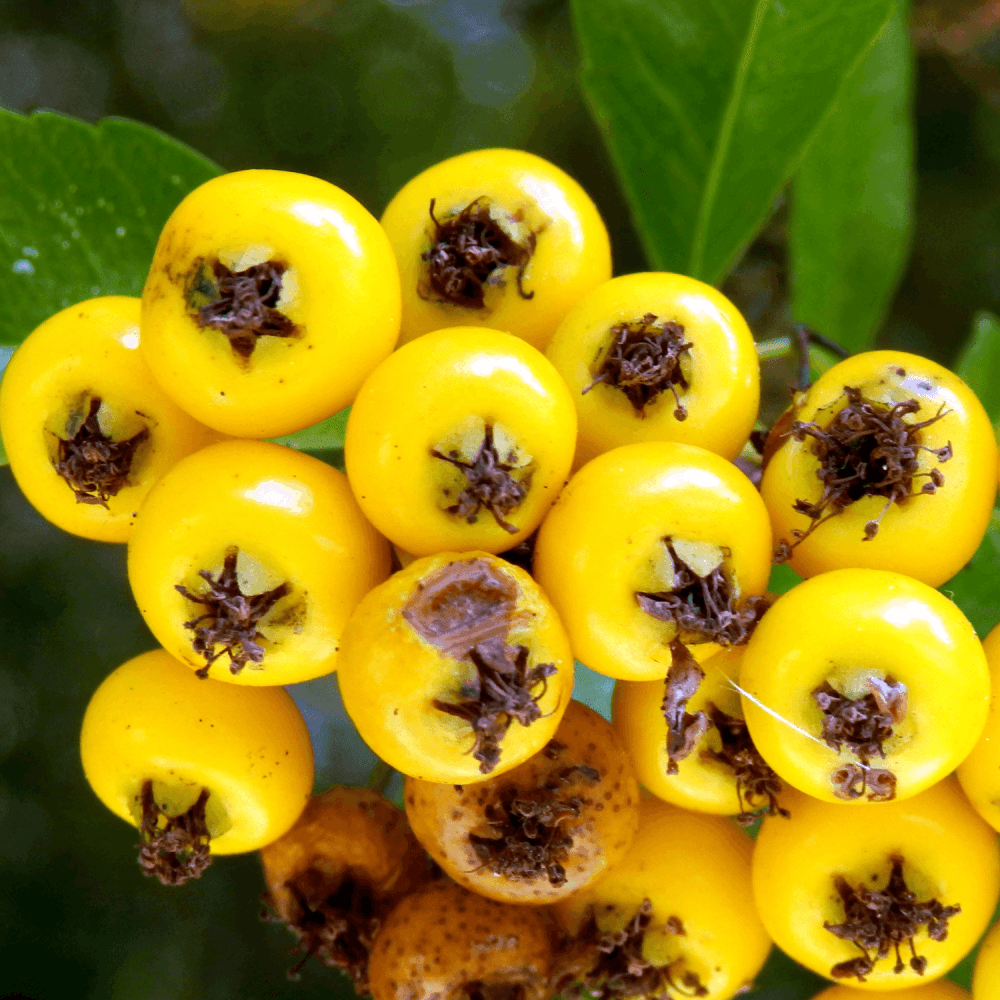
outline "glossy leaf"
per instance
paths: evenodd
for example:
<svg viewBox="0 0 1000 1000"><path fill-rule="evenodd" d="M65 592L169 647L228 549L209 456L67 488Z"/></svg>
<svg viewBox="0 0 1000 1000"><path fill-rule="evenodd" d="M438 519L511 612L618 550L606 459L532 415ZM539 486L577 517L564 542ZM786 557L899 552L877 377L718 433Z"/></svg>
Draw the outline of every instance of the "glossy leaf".
<svg viewBox="0 0 1000 1000"><path fill-rule="evenodd" d="M343 450L347 422L350 412L349 406L329 418L301 431L275 439L277 443L300 450L307 451L344 471Z"/></svg>
<svg viewBox="0 0 1000 1000"><path fill-rule="evenodd" d="M994 509L984 540L968 564L954 577L940 588L941 592L952 599L969 619L980 638L984 638L991 629L998 624L997 594L1000 594L1000 509Z"/></svg>
<svg viewBox="0 0 1000 1000"><path fill-rule="evenodd" d="M794 320L807 324L854 352L870 346L891 302L908 256L913 204L913 134L910 113L912 57L906 8L900 5L847 83L833 110L814 139L794 179L788 228Z"/></svg>
<svg viewBox="0 0 1000 1000"><path fill-rule="evenodd" d="M995 425L1000 424L1000 381L996 378L1000 368L1000 319L993 313L983 310L976 314L973 321L971 335L953 369L972 389L981 401Z"/></svg>
<svg viewBox="0 0 1000 1000"><path fill-rule="evenodd" d="M832 106L847 75L860 63L894 8L895 0L731 0L713 3L696 0L575 0L573 8L583 59L583 82L620 174L652 266L682 272L713 283L719 282L770 212L774 200L796 168L809 141Z"/></svg>
<svg viewBox="0 0 1000 1000"><path fill-rule="evenodd" d="M0 344L17 344L41 322L63 308L96 295L140 295L159 233L174 207L190 190L221 172L218 167L189 148L148 126L126 120L108 119L94 126L52 112L23 116L0 109L0 267L0 296L5 304L0 314Z"/></svg>

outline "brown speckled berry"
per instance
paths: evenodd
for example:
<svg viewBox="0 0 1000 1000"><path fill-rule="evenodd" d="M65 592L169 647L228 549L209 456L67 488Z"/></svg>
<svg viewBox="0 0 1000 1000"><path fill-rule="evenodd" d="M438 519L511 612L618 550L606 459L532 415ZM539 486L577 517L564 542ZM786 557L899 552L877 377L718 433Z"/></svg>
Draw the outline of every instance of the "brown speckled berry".
<svg viewBox="0 0 1000 1000"><path fill-rule="evenodd" d="M311 799L297 824L285 836L260 851L268 890L265 900L296 935L307 956L314 955L327 965L341 967L353 978L359 994L367 991L368 952L384 917L401 898L430 878L430 866L425 854L411 832L404 813L376 791L339 786Z"/></svg>
<svg viewBox="0 0 1000 1000"><path fill-rule="evenodd" d="M541 909L499 903L479 896L447 880L432 884L404 899L385 921L372 949L369 968L371 993L375 1000L542 1000L548 996L548 980L551 957L548 918Z"/></svg>
<svg viewBox="0 0 1000 1000"><path fill-rule="evenodd" d="M457 882L482 895L505 902L540 905L566 898L593 882L624 855L638 827L639 795L634 769L610 723L584 705L573 700L549 745L524 763L500 776L470 785L438 784L411 778L406 780L405 804L413 832L435 860Z"/></svg>

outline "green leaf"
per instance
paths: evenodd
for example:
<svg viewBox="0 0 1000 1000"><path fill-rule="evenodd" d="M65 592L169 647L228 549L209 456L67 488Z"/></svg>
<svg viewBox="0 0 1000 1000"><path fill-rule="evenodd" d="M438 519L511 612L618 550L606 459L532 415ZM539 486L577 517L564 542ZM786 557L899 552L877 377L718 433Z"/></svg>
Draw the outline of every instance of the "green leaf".
<svg viewBox="0 0 1000 1000"><path fill-rule="evenodd" d="M300 450L313 451L343 449L347 422L350 412L349 406L332 416L312 426L295 433L274 439L278 443Z"/></svg>
<svg viewBox="0 0 1000 1000"><path fill-rule="evenodd" d="M830 985L828 981L799 965L775 946L771 952L766 963L755 979L752 990L742 1000L804 1000L815 997L822 988Z"/></svg>
<svg viewBox="0 0 1000 1000"><path fill-rule="evenodd" d="M796 169L808 143L830 109L846 77L864 57L895 6L895 0L654 0L574 0L573 8L583 59L583 81L619 172L650 261L655 267L689 274L717 284L769 214L777 195Z"/></svg>
<svg viewBox="0 0 1000 1000"><path fill-rule="evenodd" d="M906 263L910 239L914 188L911 113L912 58L906 6L901 5L880 33L873 47L847 82L841 96L809 148L794 180L789 226L793 316L854 352L869 347L888 309Z"/></svg>
<svg viewBox="0 0 1000 1000"><path fill-rule="evenodd" d="M774 594L781 595L787 592L803 580L789 565L783 563L773 565L768 585L768 591Z"/></svg>
<svg viewBox="0 0 1000 1000"><path fill-rule="evenodd" d="M997 595L1000 591L1000 509L994 509L984 540L968 564L954 577L940 588L941 592L952 599L969 619L981 639L998 623Z"/></svg>
<svg viewBox="0 0 1000 1000"><path fill-rule="evenodd" d="M327 419L293 434L274 439L277 443L308 452L340 470L345 472L344 455L344 441L347 422L350 412L349 406Z"/></svg>
<svg viewBox="0 0 1000 1000"><path fill-rule="evenodd" d="M0 246L0 344L18 344L35 327L62 308L101 294L140 295L159 233L174 207L190 190L222 172L215 164L156 130L132 121L108 119L95 126L49 112L25 117L0 108Z"/></svg>
<svg viewBox="0 0 1000 1000"><path fill-rule="evenodd" d="M974 391L986 409L995 426L1000 424L1000 381L996 378L1000 369L1000 318L990 312L984 310L977 313L974 318L970 337L956 363L954 370Z"/></svg>

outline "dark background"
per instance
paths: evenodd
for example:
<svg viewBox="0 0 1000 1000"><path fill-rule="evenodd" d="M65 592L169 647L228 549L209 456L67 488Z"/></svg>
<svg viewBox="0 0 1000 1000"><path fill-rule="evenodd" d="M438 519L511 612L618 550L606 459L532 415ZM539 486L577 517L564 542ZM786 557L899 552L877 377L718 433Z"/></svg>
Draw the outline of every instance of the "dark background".
<svg viewBox="0 0 1000 1000"><path fill-rule="evenodd" d="M606 154L576 82L577 59L567 6L562 0L82 0L0 0L0 106L19 111L52 108L92 121L111 114L137 118L185 141L229 169L275 167L317 174L347 189L378 215L393 192L419 170L453 153L496 144L526 148L549 158L577 177L596 199L612 234L617 274L645 267ZM259 922L261 880L255 857L221 859L201 882L173 891L143 878L134 862L135 832L102 808L83 781L76 738L87 698L108 671L154 644L133 607L124 573L124 548L77 540L44 523L21 499L7 469L0 469L0 625L6 638L0 658L0 997L163 1000L327 996L344 988L338 974L321 967L307 969L300 985L286 982L291 939L282 928ZM916 52L917 202L912 259L880 339L949 362L960 348L977 309L1000 310L1000 16L990 3L918 4L912 16ZM761 339L789 329L781 210L725 285ZM316 739L319 787L338 781L364 782L374 761L343 724L334 681L326 678L295 690ZM771 966L760 995L783 1000L810 996L816 981L768 987L790 974L779 959ZM772 383L772 408L785 397Z"/></svg>

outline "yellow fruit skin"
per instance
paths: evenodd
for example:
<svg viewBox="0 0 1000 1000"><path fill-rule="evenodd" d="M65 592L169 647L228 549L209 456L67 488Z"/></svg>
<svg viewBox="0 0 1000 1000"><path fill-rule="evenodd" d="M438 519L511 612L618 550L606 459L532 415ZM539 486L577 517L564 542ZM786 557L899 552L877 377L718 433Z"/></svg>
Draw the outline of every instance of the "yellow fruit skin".
<svg viewBox="0 0 1000 1000"><path fill-rule="evenodd" d="M563 171L536 155L517 150L489 149L464 153L441 162L412 179L392 198L381 219L398 262L403 299L402 343L443 327L477 325L510 332L541 350L567 312L585 294L611 277L610 242L602 220L588 194ZM427 265L420 257L434 245L435 228L428 213L432 197L439 221L456 214L478 198L484 198L506 217L520 217L522 230L537 231L535 249L520 282L529 298L520 296L514 272L505 275L502 283L486 288L485 308L475 309L453 304L426 292Z"/></svg>
<svg viewBox="0 0 1000 1000"><path fill-rule="evenodd" d="M751 839L733 823L719 817L687 812L649 796L642 798L639 829L624 859L591 887L554 906L553 911L561 926L571 934L578 933L593 912L599 931L613 933L627 925L646 898L652 905L652 921L645 934L642 954L655 965L677 965L680 972L695 972L711 1000L728 1000L750 986L770 952L771 941L757 915L751 890ZM665 928L671 917L681 920L685 934L670 934Z"/></svg>
<svg viewBox="0 0 1000 1000"><path fill-rule="evenodd" d="M282 836L296 821L307 803L313 782L313 755L305 723L290 697L280 688L238 688L199 677L163 650L154 650L128 661L107 677L92 697L84 717L80 746L85 776L98 797L116 815L137 827L141 815L140 800L143 783L152 781L156 802L172 802L171 816L188 810L205 787L211 792L206 807L212 854L234 854L258 849Z"/></svg>
<svg viewBox="0 0 1000 1000"><path fill-rule="evenodd" d="M261 575L256 583L248 583L245 593L261 593L285 581L291 589L260 622L264 658L232 674L227 654L214 660L208 676L234 684L263 686L296 683L322 676L337 668L341 631L360 598L389 574L389 546L362 516L343 474L320 460L277 444L254 441L228 441L203 450L179 464L152 489L141 509L129 544L128 571L135 601L154 635L175 656L196 670L205 667L206 659L192 648L193 632L184 625L205 610L176 590L177 584L200 596L208 588L199 571L219 574L228 549L237 548L241 559L253 560Z"/></svg>
<svg viewBox="0 0 1000 1000"><path fill-rule="evenodd" d="M990 706L984 729L974 747L957 769L957 777L971 804L994 829L1000 831L1000 722L1000 626L993 629L983 641L983 648L989 665L991 684Z"/></svg>
<svg viewBox="0 0 1000 1000"><path fill-rule="evenodd" d="M1000 848L995 834L971 808L953 777L910 799L849 808L820 801L790 790L782 800L792 818L772 817L765 819L755 845L753 868L754 893L763 923L779 947L798 962L830 979L833 965L861 957L860 949L823 928L824 921L837 925L845 919L843 905L833 879L841 875L852 887L863 883L884 889L893 853L903 857L903 877L919 900L937 899L944 906L961 905L961 913L951 918L944 941L930 940L924 928L915 935L916 953L928 960L924 978L908 966L898 975L893 972L895 954L877 962L864 983L850 979L852 990L899 990L942 976L972 949L991 919L1000 891Z"/></svg>
<svg viewBox="0 0 1000 1000"><path fill-rule="evenodd" d="M951 444L954 456L942 463L928 451L917 451L920 477L914 479L914 491L920 491L930 470L938 469L945 481L932 495L919 495L887 510L873 539L865 540L865 523L880 516L886 498L869 496L848 505L794 548L788 564L803 578L838 568L854 567L890 570L908 575L938 588L960 570L977 550L988 525L997 492L997 445L990 419L976 396L955 374L927 359L895 351L874 351L855 355L827 370L810 388L794 414L795 419L825 427L845 404L844 387L859 388L866 399L887 408L909 398L921 403L918 411L905 417L910 424L929 420L941 412L943 417L919 432L920 446L935 450ZM813 453L814 439L786 437L770 458L759 489L770 513L775 543L792 542L792 529L807 530L810 518L792 509L797 500L818 501L822 487L817 474L819 460ZM933 542L929 542L928 525L933 526Z"/></svg>
<svg viewBox="0 0 1000 1000"><path fill-rule="evenodd" d="M648 440L675 441L700 446L732 460L739 454L755 424L759 402L759 362L752 334L737 308L713 287L686 276L662 272L649 272L616 277L595 289L575 306L561 323L546 348L546 353L570 387L580 421L576 466L619 445ZM600 383L589 389L594 379L594 371L606 353L610 329L617 324L635 322L648 314L656 315L655 323L672 322L682 325L684 341L693 345L682 356L681 368L689 388L677 388L687 416L681 421L676 418L677 401L669 390L663 392L638 415L623 391Z"/></svg>
<svg viewBox="0 0 1000 1000"><path fill-rule="evenodd" d="M826 680L839 692L867 677L891 678L907 687L906 713L884 745L886 758L873 758L872 766L891 770L896 777L896 798L902 799L924 790L945 777L969 754L984 726L990 698L989 672L982 646L965 616L950 600L923 583L898 573L868 569L842 569L816 576L792 588L767 611L747 645L740 676L745 716L758 751L786 782L814 797L843 805L831 776L841 766L858 762L845 746L839 754L822 740L823 715L811 693ZM868 805L865 797L852 800L855 805ZM858 697L868 689L860 688L849 696Z"/></svg>
<svg viewBox="0 0 1000 1000"><path fill-rule="evenodd" d="M0 431L13 475L29 502L47 519L64 530L94 540L119 543L128 541L136 511L152 485L181 458L219 439L220 435L188 415L159 386L142 355L140 335L140 299L122 296L94 298L62 310L39 326L13 354L0 385ZM59 438L71 437L66 425L78 426L93 396L103 400L97 418L103 432L115 441L125 441L145 429L149 436L135 449L126 485L107 500L107 506L77 502L73 492L54 467Z"/></svg>
<svg viewBox="0 0 1000 1000"><path fill-rule="evenodd" d="M567 387L544 355L517 338L498 331L463 327L437 331L401 348L382 363L364 383L352 407L345 438L345 464L349 480L365 516L396 545L412 555L479 549L499 554L517 545L537 529L568 477L576 438L576 414ZM464 475L434 454L454 431L472 418L503 427L530 460L527 496L504 517L514 532L502 527L484 506L472 520L447 511L467 484Z"/></svg>
<svg viewBox="0 0 1000 1000"><path fill-rule="evenodd" d="M970 1000L970 994L953 982L944 979L892 991L890 995L895 1000ZM858 990L850 986L838 985L829 988L816 995L812 1000L857 1000ZM994 995L983 993L984 997Z"/></svg>
<svg viewBox="0 0 1000 1000"><path fill-rule="evenodd" d="M730 815L767 806L768 800L747 800L745 790L738 793L736 775L730 767L702 756L705 752L721 750L721 743L717 729L711 726L691 753L677 762L677 774L668 774L667 729L662 709L664 683L662 679L651 681L617 681L613 692L612 711L613 723L634 763L641 784L659 798L683 808L722 815ZM687 702L687 713L710 712L713 705L729 716L741 719L743 712L738 691L733 685L737 683L745 646L721 651L700 664L705 676L694 695Z"/></svg>
<svg viewBox="0 0 1000 1000"><path fill-rule="evenodd" d="M1000 924L995 924L986 935L979 947L973 974L972 989L973 1000L992 1000L1000 995Z"/></svg>
<svg viewBox="0 0 1000 1000"><path fill-rule="evenodd" d="M557 672L548 678L537 704L542 716L526 726L513 721L501 742L501 756L493 775L503 774L538 752L553 737L572 695L573 660L562 624L543 592L525 571L484 552L442 553L415 561L369 593L361 602L344 629L339 656L338 680L345 707L363 739L381 758L405 774L431 782L469 784L486 779L473 755L474 737L470 723L433 707L434 699L454 703L463 685L477 676L471 663L448 656L414 630L403 616L403 608L424 579L457 561L484 560L518 588L517 608L526 616L508 635L507 643L529 647L531 664L553 663Z"/></svg>
<svg viewBox="0 0 1000 1000"><path fill-rule="evenodd" d="M646 442L619 447L597 457L574 475L538 531L532 572L554 604L565 625L577 659L604 675L631 681L663 679L673 659L664 637L668 626L642 611L635 598L636 591L661 591L664 583L654 574L665 536L712 544L728 552L728 565L742 598L764 594L772 565L768 513L752 484L732 463L699 447L670 442ZM716 642L703 642L689 647L696 659L705 660L720 650Z"/></svg>
<svg viewBox="0 0 1000 1000"><path fill-rule="evenodd" d="M207 425L238 437L278 437L314 424L348 406L367 374L392 351L399 333L400 297L397 271L390 246L376 220L350 195L324 180L291 172L271 170L244 170L214 178L190 193L175 210L161 233L142 297L143 350L156 379L177 404ZM235 272L275 259L287 266L275 308L297 327L293 337L259 336L249 359L238 358L223 332L200 325L191 294L201 268L217 260Z"/></svg>

